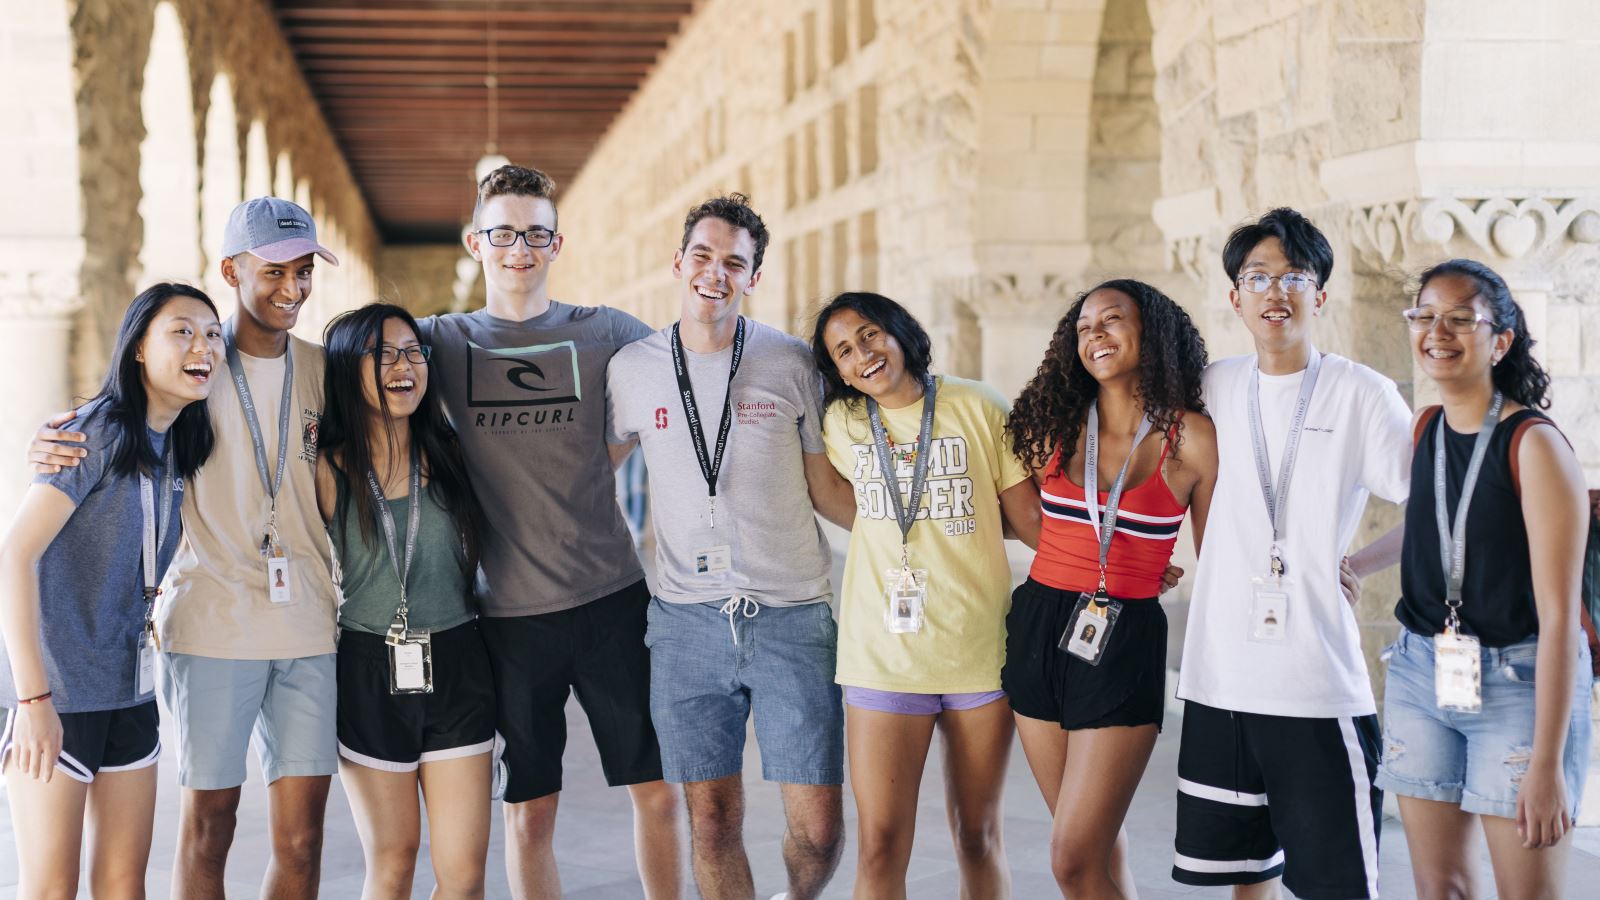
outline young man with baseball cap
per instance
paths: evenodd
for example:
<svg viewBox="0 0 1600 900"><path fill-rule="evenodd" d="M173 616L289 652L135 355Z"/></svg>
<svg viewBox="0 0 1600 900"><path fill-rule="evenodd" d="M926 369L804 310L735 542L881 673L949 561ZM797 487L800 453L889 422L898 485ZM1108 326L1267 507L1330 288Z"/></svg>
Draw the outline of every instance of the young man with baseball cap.
<svg viewBox="0 0 1600 900"><path fill-rule="evenodd" d="M182 512L185 540L172 564L156 616L162 656L160 687L179 734L179 779L184 791L173 895L221 897L252 732L269 792L272 850L263 896L311 897L318 891L323 821L330 778L337 768L335 662L336 599L328 541L317 509L314 483L324 364L322 348L289 335L311 292L316 256L336 266L335 256L318 242L311 215L291 201L264 196L235 207L223 233L221 275L237 294L238 310L224 325L226 356L211 374L225 385L207 399L216 442L212 456L186 489ZM45 429L29 456L40 471L77 463L84 450L52 442L80 440L82 436Z"/></svg>

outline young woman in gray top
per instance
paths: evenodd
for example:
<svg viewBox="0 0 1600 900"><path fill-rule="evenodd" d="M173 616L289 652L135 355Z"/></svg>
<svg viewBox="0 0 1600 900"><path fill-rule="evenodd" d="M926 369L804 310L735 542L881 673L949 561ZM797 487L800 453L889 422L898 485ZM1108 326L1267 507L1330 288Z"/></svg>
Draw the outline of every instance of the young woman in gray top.
<svg viewBox="0 0 1600 900"><path fill-rule="evenodd" d="M212 452L213 434L206 406L212 368L224 351L217 311L205 294L189 286L157 283L134 299L125 315L100 394L79 410L71 428L84 434L90 451L80 464L35 477L0 548L0 626L5 652L0 667L0 706L6 711L0 759L16 831L20 896L74 896L77 891L86 812L95 822L90 850L95 895L141 896L152 835L160 749L154 687L153 609L158 586L178 544L183 486Z"/></svg>
<svg viewBox="0 0 1600 900"><path fill-rule="evenodd" d="M377 302L337 317L325 332L327 363L317 488L318 502L335 550L341 593L337 723L341 773L352 802L366 860L365 897L410 896L420 835L419 785L427 808L432 863L441 896L481 896L488 841L495 709L491 672L470 599L478 555L479 507L468 482L459 446L428 383L430 347L419 343L415 320L401 307Z"/></svg>

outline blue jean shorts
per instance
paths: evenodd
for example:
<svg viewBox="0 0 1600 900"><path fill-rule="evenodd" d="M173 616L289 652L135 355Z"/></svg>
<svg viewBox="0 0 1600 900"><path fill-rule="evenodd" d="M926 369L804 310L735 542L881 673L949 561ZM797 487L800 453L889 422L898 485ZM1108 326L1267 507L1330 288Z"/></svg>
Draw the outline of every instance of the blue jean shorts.
<svg viewBox="0 0 1600 900"><path fill-rule="evenodd" d="M1398 795L1458 804L1466 812L1514 819L1519 784L1531 761L1534 730L1536 637L1504 648L1481 649L1482 709L1478 714L1440 710L1435 699L1433 638L1404 630L1388 652L1388 673L1385 693L1382 759L1376 780L1377 787ZM1583 790L1591 740L1590 705L1591 672L1588 649L1580 642L1568 733L1561 761L1569 807L1574 820Z"/></svg>
<svg viewBox="0 0 1600 900"><path fill-rule="evenodd" d="M753 716L764 779L777 783L835 785L843 782L843 717L840 689L835 683L837 629L827 601L792 607L759 606L750 600L675 605L656 598L649 605L645 642L651 653L650 707L660 745L664 778L675 783L707 781L741 773L748 720Z"/></svg>

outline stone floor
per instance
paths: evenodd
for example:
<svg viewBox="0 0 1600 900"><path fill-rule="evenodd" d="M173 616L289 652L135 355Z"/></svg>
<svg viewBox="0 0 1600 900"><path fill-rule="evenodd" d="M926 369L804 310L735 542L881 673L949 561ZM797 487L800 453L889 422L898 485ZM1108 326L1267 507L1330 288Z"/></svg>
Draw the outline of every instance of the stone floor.
<svg viewBox="0 0 1600 900"><path fill-rule="evenodd" d="M605 788L586 722L575 703L569 705L569 742L565 796L558 825L557 850L566 896L581 898L641 898L630 852L630 810L625 791ZM1147 899L1227 896L1220 889L1190 889L1169 880L1179 722L1171 715L1127 822L1140 896ZM1005 840L1017 898L1056 897L1048 866L1048 815L1016 747L1006 788ZM938 752L934 750L924 779L909 894L916 898L955 897L954 870L944 816ZM754 779L749 785L747 844L762 897L785 888L779 846L783 824L777 787ZM247 787L229 873L229 898L255 898L267 859L265 793L252 763L252 780ZM363 863L351 815L336 778L329 809L322 896L330 898L359 897ZM172 778L171 752L164 757L156 836L148 882L152 897L167 896L178 813L178 790ZM1384 823L1380 873L1385 897L1414 898L1403 830L1391 816ZM1584 896L1579 885L1600 882L1600 832L1581 828L1570 860L1567 896ZM9 808L0 811L0 898L15 897L16 865ZM498 815L489 864L489 897L509 897L504 877ZM848 897L854 868L854 849L850 849L826 897ZM427 897L432 882L424 847L413 897ZM753 736L747 754L746 772L760 771ZM853 824L855 815L847 793L845 816ZM1480 848L1478 863L1488 886L1487 868Z"/></svg>

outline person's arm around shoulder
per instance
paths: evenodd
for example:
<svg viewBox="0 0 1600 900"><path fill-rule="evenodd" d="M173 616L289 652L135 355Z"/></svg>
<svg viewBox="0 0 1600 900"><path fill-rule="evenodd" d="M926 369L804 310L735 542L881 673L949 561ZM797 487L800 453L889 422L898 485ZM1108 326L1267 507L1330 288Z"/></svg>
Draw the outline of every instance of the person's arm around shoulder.
<svg viewBox="0 0 1600 900"><path fill-rule="evenodd" d="M0 629L11 665L13 681L20 702L46 694L53 688L47 680L40 637L40 586L37 568L41 558L77 507L66 493L52 485L36 483L30 487L0 548ZM35 702L19 703L13 728L13 761L19 772L48 784L63 743L61 721L49 697Z"/></svg>
<svg viewBox="0 0 1600 900"><path fill-rule="evenodd" d="M622 382L630 364L626 355L620 352L612 357L606 371L605 422L605 436L610 463L614 472L623 464L639 443L637 433L625 432L621 422L620 398L627 389Z"/></svg>
<svg viewBox="0 0 1600 900"><path fill-rule="evenodd" d="M836 469L825 453L804 452L802 456L808 492L814 508L826 520L846 530L852 529L857 510L852 486Z"/></svg>
<svg viewBox="0 0 1600 900"><path fill-rule="evenodd" d="M26 460L36 474L56 474L64 467L75 467L87 453L86 448L71 445L87 441L87 435L81 432L62 430L63 426L73 421L78 415L77 411L68 411L55 414L38 430L28 448Z"/></svg>
<svg viewBox="0 0 1600 900"><path fill-rule="evenodd" d="M1527 536L1539 632L1535 672L1535 714L1532 758L1518 793L1516 821L1526 848L1554 847L1572 826L1562 767L1576 677L1579 592L1588 512L1583 474L1573 451L1554 427L1532 427L1525 434L1517 451L1521 488L1521 503Z"/></svg>

